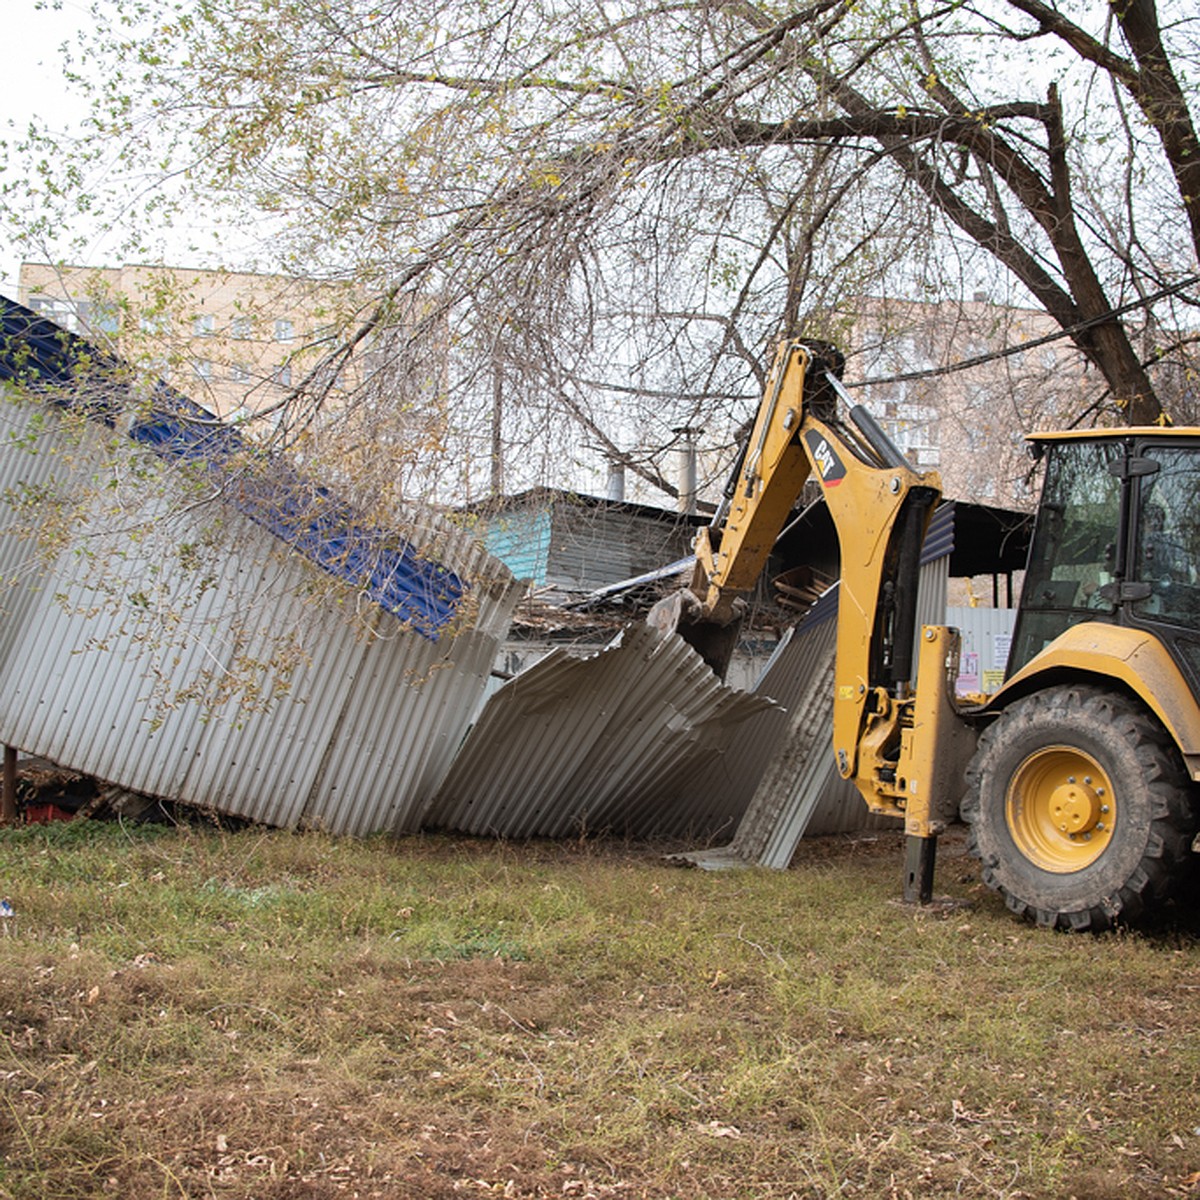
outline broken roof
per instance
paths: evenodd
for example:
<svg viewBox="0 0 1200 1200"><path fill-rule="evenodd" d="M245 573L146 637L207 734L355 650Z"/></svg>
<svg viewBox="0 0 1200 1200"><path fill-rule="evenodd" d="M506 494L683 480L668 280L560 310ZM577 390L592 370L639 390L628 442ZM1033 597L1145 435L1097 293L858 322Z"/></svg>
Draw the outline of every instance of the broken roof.
<svg viewBox="0 0 1200 1200"><path fill-rule="evenodd" d="M323 570L347 582L426 637L435 638L453 619L470 584L396 532L365 524L332 490L301 475L281 457L265 455L238 431L159 379L154 381L145 400L137 394L129 366L104 351L10 299L0 296L0 378L40 394L55 404L82 408L93 418L112 426L124 411L133 412L127 435L160 457L197 462L221 479L223 495L234 507Z"/></svg>

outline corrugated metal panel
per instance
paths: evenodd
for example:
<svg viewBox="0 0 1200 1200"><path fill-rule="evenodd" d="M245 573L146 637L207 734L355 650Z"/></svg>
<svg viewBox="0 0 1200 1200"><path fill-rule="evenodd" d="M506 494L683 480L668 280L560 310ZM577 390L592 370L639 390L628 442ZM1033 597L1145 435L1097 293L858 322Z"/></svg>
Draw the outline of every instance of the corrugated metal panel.
<svg viewBox="0 0 1200 1200"><path fill-rule="evenodd" d="M784 688L784 676L789 677L793 698L788 711L794 715L790 742L777 750L764 774L750 806L751 813L763 807L777 815L770 829L757 835L762 848L756 861L781 869L787 866L801 837L892 827L894 821L870 813L856 788L836 774L832 742L835 622L809 629L806 635L795 640L762 685L769 695Z"/></svg>
<svg viewBox="0 0 1200 1200"><path fill-rule="evenodd" d="M838 588L834 585L817 602L773 658L755 690L779 701L788 711L787 727L782 731L748 721L740 730L727 756L745 764L759 764L758 770L746 769L744 776L754 789L732 843L716 853L701 851L686 857L700 865L726 866L739 861L782 869L788 866L802 837L896 827L897 819L870 813L857 789L837 774L831 743ZM942 552L922 565L918 583L917 624L937 623L936 613L944 613L951 539L941 538Z"/></svg>
<svg viewBox="0 0 1200 1200"><path fill-rule="evenodd" d="M17 404L9 389L0 384L0 561L0 656L6 658L13 648L13 638L21 617L37 596L30 586L49 550L46 545L56 532L40 522L46 497L68 490L73 468L70 461L49 452L30 425L29 407Z"/></svg>
<svg viewBox="0 0 1200 1200"><path fill-rule="evenodd" d="M739 858L762 865L786 867L791 855L781 862L774 846L781 838L798 840L811 814L812 803L793 803L791 780L780 786L780 772L792 772L813 760L824 765L825 769L808 772L817 783L818 797L833 772L832 723L836 621L825 621L809 626L808 632L792 638L771 663L760 686L769 694L779 693L788 710L788 724L780 742L758 748L767 767L757 781L755 791L730 848Z"/></svg>
<svg viewBox="0 0 1200 1200"><path fill-rule="evenodd" d="M111 427L128 420L128 437L164 459L190 463L208 474L225 502L328 573L353 584L369 600L392 612L424 636L434 638L455 619L467 584L420 545L393 532L360 523L352 509L327 488L298 474L285 459L264 456L247 443L240 433L161 381L153 383L148 397L135 395L130 370L116 359L7 298L0 295L0 378L37 391L56 406L72 409Z"/></svg>
<svg viewBox="0 0 1200 1200"><path fill-rule="evenodd" d="M400 654L383 642L371 642L360 665L361 674L340 715L339 725L306 810L306 823L334 825L347 833L360 834L383 828L395 832L414 832L423 827L434 796L461 745L471 715L476 711L497 649L496 640L473 630L455 636L452 648L435 654L430 646L408 639L407 653ZM369 818L362 805L363 794L377 796L381 809Z"/></svg>
<svg viewBox="0 0 1200 1200"><path fill-rule="evenodd" d="M320 611L304 612L302 598L279 591L253 593L263 576L246 568L245 549L239 559L243 569L225 576L186 627L166 635L153 616L108 609L88 612L88 580L54 578L54 587L73 602L71 612L57 605L43 610L31 629L36 645L19 682L9 683L7 662L0 686L9 694L2 703L5 740L135 790L166 796L276 825L294 826L321 757L323 740L332 714L328 684L339 681L341 661L357 649L352 631ZM274 631L298 620L306 629L295 650L300 654L284 689L286 671L268 668L280 647ZM235 683L257 678L262 691L255 703L237 695L222 704L212 696L225 678ZM263 604L251 625L239 600ZM167 689L156 696L155 683Z"/></svg>
<svg viewBox="0 0 1200 1200"><path fill-rule="evenodd" d="M949 555L926 562L920 569L915 622L918 636L923 625L945 625L945 618L949 579ZM914 682L918 674L918 647L914 646L912 669Z"/></svg>
<svg viewBox="0 0 1200 1200"><path fill-rule="evenodd" d="M757 750L767 765L749 808L760 827L754 836L760 862L766 855L770 865L786 866L801 836L886 827L887 821L870 813L857 790L833 771L832 720L834 655L836 636L836 609L834 605L823 620L806 622L759 682L758 688L787 706L791 720L788 742L777 747L761 746Z"/></svg>
<svg viewBox="0 0 1200 1200"><path fill-rule="evenodd" d="M832 745L832 723L836 621L827 619L808 623L776 655L759 687L787 704L787 722L780 731L746 725L731 753L757 767L746 775L752 794L731 844L717 849L696 851L678 857L702 867L717 869L749 864L786 869L802 837L892 827L896 822L870 813L856 788L837 775Z"/></svg>
<svg viewBox="0 0 1200 1200"><path fill-rule="evenodd" d="M948 557L953 552L955 541L955 516L956 506L953 501L947 501L938 506L930 520L923 545L920 559L922 566L938 558Z"/></svg>
<svg viewBox="0 0 1200 1200"><path fill-rule="evenodd" d="M0 740L133 790L165 796L274 825L312 824L337 832L360 833L418 825L482 698L489 671L521 590L507 570L466 534L423 513L407 528L408 544L424 546L438 570L378 573L386 556L350 564L361 545L339 545L347 560L331 563L292 537L286 544L241 505L198 501L197 473L169 456L154 456L92 421L63 423L52 409L7 397L1 413L7 437L0 444L0 552ZM448 575L470 583L449 607L429 591L416 596L420 619L400 620L413 609L370 602L392 587L443 583ZM30 517L49 514L60 520L70 540L26 537ZM42 507L22 511L20 488L41 496ZM61 504L45 501L57 480ZM335 526L316 524L336 543Z"/></svg>
<svg viewBox="0 0 1200 1200"><path fill-rule="evenodd" d="M858 791L832 770L832 745L826 738L815 763L795 762L796 771L789 782L787 769L777 769L773 781L764 780L764 788L779 787L784 794L780 821L767 846L773 865L787 866L800 837L896 826L894 819L870 814ZM797 667L785 658L759 687L771 695L785 687L783 676L787 673L799 680L828 680L825 710L820 723L826 731L832 731L832 677L820 670L819 664L832 661L832 632L818 640L819 627L811 630L812 646L799 645L794 652L802 664ZM937 623L944 612L950 544L946 544L942 555L922 565L918 582L917 625ZM827 623L835 630L836 621Z"/></svg>
<svg viewBox="0 0 1200 1200"><path fill-rule="evenodd" d="M742 813L727 796L697 795L692 783L699 777L719 777L722 757L738 725L773 706L770 701L722 686L694 652L677 635L663 639L645 625L631 625L613 647L584 660L556 651L503 687L489 701L440 790L426 822L433 827L510 837L575 835L585 831L615 830L634 836L704 834L733 827Z"/></svg>
<svg viewBox="0 0 1200 1200"><path fill-rule="evenodd" d="M946 609L946 623L959 629L961 637L960 672L956 687L960 693L994 693L1002 683L1009 653L1016 614L1016 609L1003 608L955 606Z"/></svg>

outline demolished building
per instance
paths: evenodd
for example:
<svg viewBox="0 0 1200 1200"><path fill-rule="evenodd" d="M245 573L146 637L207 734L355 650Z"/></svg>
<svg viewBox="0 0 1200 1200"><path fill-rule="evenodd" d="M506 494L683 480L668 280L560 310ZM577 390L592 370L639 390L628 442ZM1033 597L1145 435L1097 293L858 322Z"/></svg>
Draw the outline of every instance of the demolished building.
<svg viewBox="0 0 1200 1200"><path fill-rule="evenodd" d="M124 788L283 828L309 827L350 834L440 829L495 837L568 836L606 832L728 845L734 859L785 866L802 833L877 824L832 770L827 712L835 592L811 610L785 639L753 688L725 687L678 636L658 636L617 604L618 618L594 623L591 643L513 657L511 625L525 583L462 527L436 514L414 511L394 530L367 523L332 490L261 449L160 381L141 389L121 363L11 301L2 301L5 432L0 443L0 741ZM921 585L926 620L943 620L951 561L980 540L954 534L974 510L948 506L931 531ZM809 530L802 554L829 570L824 535ZM504 681L496 665L517 660L522 668ZM605 578L601 604L621 593Z"/></svg>

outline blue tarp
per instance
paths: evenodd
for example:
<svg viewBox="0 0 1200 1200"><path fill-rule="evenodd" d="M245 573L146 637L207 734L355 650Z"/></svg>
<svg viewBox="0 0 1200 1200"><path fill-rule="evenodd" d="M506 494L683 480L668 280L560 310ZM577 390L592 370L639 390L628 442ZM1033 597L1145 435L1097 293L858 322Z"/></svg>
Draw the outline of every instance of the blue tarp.
<svg viewBox="0 0 1200 1200"><path fill-rule="evenodd" d="M162 381L155 382L147 403L134 395L132 370L118 359L18 303L0 295L0 378L43 396L49 403L83 409L89 416L112 427L118 414L126 410L134 416L129 437L161 457L194 461L207 470L228 477L220 480L225 501L331 575L341 579L433 641L456 614L468 586L453 570L426 557L397 534L360 523L351 507L327 489L305 478L277 455L268 455L214 415Z"/></svg>

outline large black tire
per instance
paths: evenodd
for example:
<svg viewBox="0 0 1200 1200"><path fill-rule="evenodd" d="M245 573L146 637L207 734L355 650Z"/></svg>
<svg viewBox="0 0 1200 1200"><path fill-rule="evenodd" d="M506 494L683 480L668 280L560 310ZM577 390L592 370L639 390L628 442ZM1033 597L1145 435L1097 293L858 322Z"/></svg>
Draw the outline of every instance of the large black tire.
<svg viewBox="0 0 1200 1200"><path fill-rule="evenodd" d="M1133 920L1171 894L1188 870L1196 821L1193 787L1175 745L1160 724L1133 698L1091 684L1055 687L1015 702L984 731L968 773L962 814L970 827L970 850L981 859L983 881L1003 894L1009 908L1046 926L1093 932Z"/></svg>

